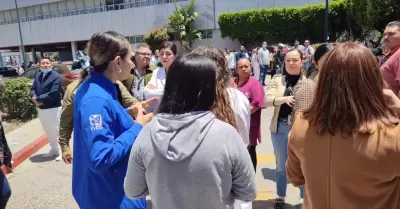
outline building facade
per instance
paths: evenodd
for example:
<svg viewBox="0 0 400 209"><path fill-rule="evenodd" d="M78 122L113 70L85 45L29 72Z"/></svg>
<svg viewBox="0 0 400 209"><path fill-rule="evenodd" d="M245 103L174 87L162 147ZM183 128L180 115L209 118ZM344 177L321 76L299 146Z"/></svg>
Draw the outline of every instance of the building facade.
<svg viewBox="0 0 400 209"><path fill-rule="evenodd" d="M14 0L0 0L0 49L17 49L20 44L18 21L19 16L23 41L27 51L38 51L59 50L62 59L73 59L75 51L80 47L79 42L89 40L94 33L109 30L114 30L129 38L131 44L134 45L143 42L143 35L155 28L167 25L169 15L173 13L175 8L174 4L187 4L190 0L17 0L18 6L18 14ZM217 21L218 15L225 12L262 8L275 8L289 6L302 6L326 2L323 0L196 0L195 9L199 14L195 24L197 29L203 31L203 40L196 41L195 45L211 44L221 48L238 48L239 42L221 38Z"/></svg>

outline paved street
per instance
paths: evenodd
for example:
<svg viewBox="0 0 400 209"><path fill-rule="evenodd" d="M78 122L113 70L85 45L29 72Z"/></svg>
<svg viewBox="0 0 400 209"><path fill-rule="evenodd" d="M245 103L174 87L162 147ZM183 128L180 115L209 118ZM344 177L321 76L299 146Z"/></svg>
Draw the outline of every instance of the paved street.
<svg viewBox="0 0 400 209"><path fill-rule="evenodd" d="M12 209L47 209L54 208L73 209L78 208L74 201L71 192L71 165L67 165L62 162L57 162L51 159L47 159L43 158L43 154L49 151L49 146L46 146L29 159L20 165L13 173L8 175L9 180L12 188L12 197L7 208ZM273 200L275 197L275 187L274 176L275 162L269 129L269 125L273 109L268 108L263 111L262 126L262 135L263 141L258 147L258 165L257 176L258 194L257 199L253 204L253 209L259 209L272 208ZM299 200L299 190L288 184L288 193L287 202L293 205L297 204Z"/></svg>

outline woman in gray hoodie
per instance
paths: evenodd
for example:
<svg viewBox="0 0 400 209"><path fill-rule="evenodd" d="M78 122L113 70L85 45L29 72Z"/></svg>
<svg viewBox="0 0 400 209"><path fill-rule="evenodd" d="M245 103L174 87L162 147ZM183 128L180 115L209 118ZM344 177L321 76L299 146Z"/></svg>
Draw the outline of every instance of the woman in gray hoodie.
<svg viewBox="0 0 400 209"><path fill-rule="evenodd" d="M211 111L215 103L217 78L217 67L212 60L201 55L189 54L173 62L167 76L164 94L158 110L159 112L151 122L143 128L132 148L125 183L125 192L128 198L139 199L148 195L152 197L153 209L223 209L232 208L234 200L252 201L256 197L255 174L249 155L238 132L230 125L217 119Z"/></svg>

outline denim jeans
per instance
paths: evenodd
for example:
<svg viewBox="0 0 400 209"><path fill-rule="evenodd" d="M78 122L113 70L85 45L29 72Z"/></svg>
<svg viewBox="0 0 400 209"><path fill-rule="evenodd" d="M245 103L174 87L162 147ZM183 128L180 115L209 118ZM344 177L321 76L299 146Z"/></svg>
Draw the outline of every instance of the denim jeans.
<svg viewBox="0 0 400 209"><path fill-rule="evenodd" d="M6 207L7 202L11 195L11 189L5 176L3 172L0 169L0 193L1 191L0 198L0 209L2 209Z"/></svg>
<svg viewBox="0 0 400 209"><path fill-rule="evenodd" d="M267 65L260 65L260 80L259 80L262 85L265 85L265 80L267 73L267 69L270 67Z"/></svg>
<svg viewBox="0 0 400 209"><path fill-rule="evenodd" d="M271 133L271 137L274 150L274 152L276 159L276 177L277 195L280 197L286 197L287 185L286 169L285 165L288 158L288 134L290 130L290 126L285 124L279 121L278 126L277 133ZM300 195L302 199L304 196L304 191L303 187L300 187Z"/></svg>
<svg viewBox="0 0 400 209"><path fill-rule="evenodd" d="M304 68L305 72L308 72L310 69L312 65L312 61L305 61L304 64Z"/></svg>

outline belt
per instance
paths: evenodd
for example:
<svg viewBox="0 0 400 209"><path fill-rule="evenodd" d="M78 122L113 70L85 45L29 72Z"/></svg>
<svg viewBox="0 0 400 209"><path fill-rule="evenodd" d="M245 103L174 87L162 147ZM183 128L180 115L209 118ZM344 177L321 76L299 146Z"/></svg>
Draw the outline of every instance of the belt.
<svg viewBox="0 0 400 209"><path fill-rule="evenodd" d="M282 124L288 125L288 119L279 118L278 121L284 123Z"/></svg>

